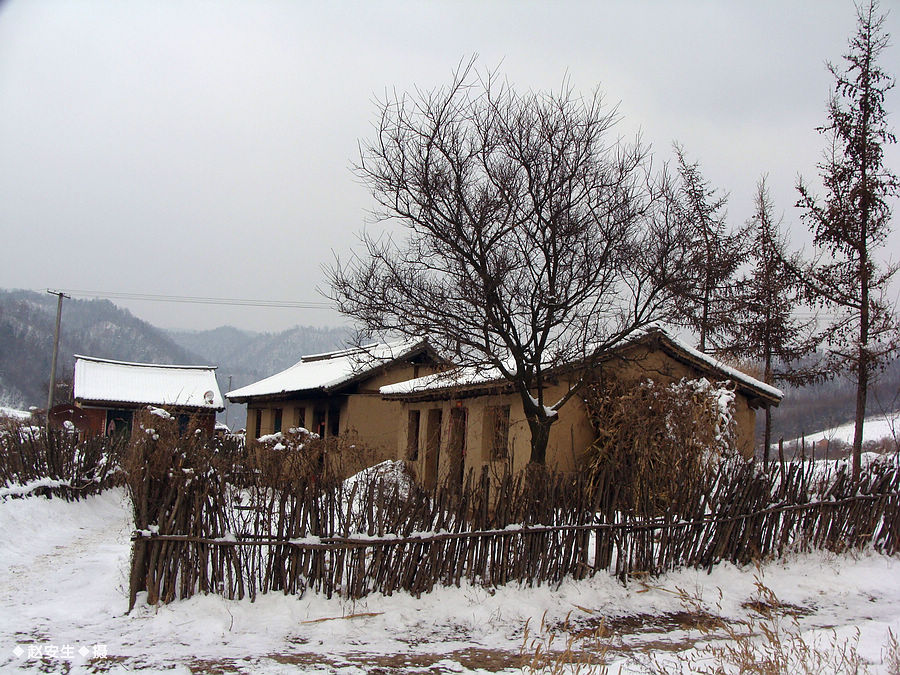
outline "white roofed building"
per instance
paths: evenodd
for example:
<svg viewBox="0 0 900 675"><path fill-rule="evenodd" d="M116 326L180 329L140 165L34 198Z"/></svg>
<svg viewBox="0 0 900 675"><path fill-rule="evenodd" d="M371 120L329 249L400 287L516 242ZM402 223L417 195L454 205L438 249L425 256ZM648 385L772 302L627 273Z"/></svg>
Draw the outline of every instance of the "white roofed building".
<svg viewBox="0 0 900 675"><path fill-rule="evenodd" d="M216 379L214 366L171 365L124 362L79 355L75 355L74 386L75 405L83 410L89 421L89 433L102 434L117 431L130 431L135 410L149 406L161 408L178 417L180 426L186 427L191 417L195 418L200 427L211 434L214 427L216 413L224 410L224 401Z"/></svg>
<svg viewBox="0 0 900 675"><path fill-rule="evenodd" d="M247 404L247 435L253 439L293 428L305 428L325 438L353 431L360 441L373 450L384 449L386 457L392 455L396 445L401 415L401 404L384 400L379 391L381 387L437 372L445 363L424 340L374 344L326 353L304 356L294 365L276 374L225 394L230 401Z"/></svg>

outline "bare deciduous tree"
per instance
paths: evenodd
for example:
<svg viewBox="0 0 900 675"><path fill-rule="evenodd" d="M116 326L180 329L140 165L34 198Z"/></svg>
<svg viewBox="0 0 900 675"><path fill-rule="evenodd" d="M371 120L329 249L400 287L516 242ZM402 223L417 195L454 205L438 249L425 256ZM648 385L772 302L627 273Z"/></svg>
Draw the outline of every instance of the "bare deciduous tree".
<svg viewBox="0 0 900 675"><path fill-rule="evenodd" d="M821 201L801 179L798 187L803 218L812 232L820 257L802 271L809 298L836 314L825 336L835 369L849 370L856 379L857 391L853 459L854 477L859 473L867 392L872 375L898 348L898 324L895 311L885 294L897 266L880 266L875 252L885 243L890 227L891 211L888 200L898 194L898 178L883 164L884 145L897 142L887 125L884 98L895 82L878 64L878 58L887 45L889 36L883 32L884 16L878 14L877 4L872 2L857 9L858 25L845 58L845 70L829 64L829 69L835 78L835 90L828 107L828 124L818 130L830 136L831 144L819 169L827 196Z"/></svg>
<svg viewBox="0 0 900 675"><path fill-rule="evenodd" d="M374 139L363 146L357 170L381 206L378 216L400 223L407 230L403 241L363 234L365 253L335 264L329 272L332 296L341 311L357 320L368 332L428 337L463 366L490 369L510 382L520 396L531 433L531 462L544 464L550 429L562 407L583 385L577 377L561 398L546 401L549 378L560 368L579 363L585 373L597 357L645 327L669 316L672 285L684 282L685 236L673 207L671 187L664 171L654 175L641 143L624 144L615 135L616 111L604 108L599 94L584 98L565 88L558 93L520 93L494 74L477 75L472 62L456 71L450 87L389 97L379 104L379 121Z"/></svg>

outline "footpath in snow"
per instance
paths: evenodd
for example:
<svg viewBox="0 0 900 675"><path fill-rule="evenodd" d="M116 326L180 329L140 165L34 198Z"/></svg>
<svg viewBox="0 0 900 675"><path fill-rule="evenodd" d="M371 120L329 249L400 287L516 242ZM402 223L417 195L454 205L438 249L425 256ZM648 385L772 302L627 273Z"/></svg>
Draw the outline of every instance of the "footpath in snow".
<svg viewBox="0 0 900 675"><path fill-rule="evenodd" d="M557 587L485 589L468 585L434 591L417 599L405 594L370 597L356 603L308 594L302 598L269 593L253 603L206 595L156 608L142 604L126 616L131 523L129 503L120 489L75 503L37 498L0 500L0 672L171 672L312 673L415 672L518 672L525 621L540 639L540 626L570 626L588 633L602 624L609 627L611 672L642 672L631 659L639 651L665 656L703 643L708 637L682 620L686 609L676 590L702 597L705 611L733 619L746 617L759 580L797 611L800 631L809 640L854 639L859 630L858 650L872 673L888 673L882 653L890 629L900 636L900 560L869 552L840 556L824 553L798 555L757 568L720 564L711 571L681 570L651 581L624 586L607 574ZM555 644L564 647L564 634Z"/></svg>

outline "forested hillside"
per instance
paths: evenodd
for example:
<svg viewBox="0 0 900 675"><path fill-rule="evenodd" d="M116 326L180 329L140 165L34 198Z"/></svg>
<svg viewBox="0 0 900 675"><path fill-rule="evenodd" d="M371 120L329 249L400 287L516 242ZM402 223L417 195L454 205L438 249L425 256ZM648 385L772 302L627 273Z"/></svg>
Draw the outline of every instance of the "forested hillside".
<svg viewBox="0 0 900 675"><path fill-rule="evenodd" d="M261 333L242 330L229 326L223 326L212 330L200 331L167 331L168 335L178 344L189 351L207 356L213 363L226 364L233 371L225 374L250 373L261 376L270 375L294 364L304 355L335 350L345 346L352 334L345 328L324 328L309 326L298 326L276 333Z"/></svg>
<svg viewBox="0 0 900 675"><path fill-rule="evenodd" d="M347 329L296 327L277 333L259 333L226 326L206 331L165 331L157 328L106 300L65 299L63 305L62 323L57 379L64 385L58 390L57 402L65 400L74 370L74 353L119 360L154 363L216 365L221 392L248 384L292 365L301 355L342 348L349 336ZM0 290L0 404L18 408L45 407L51 360L56 306L56 297L49 294L18 290ZM234 428L244 425L245 406L235 405L228 408L228 424Z"/></svg>
<svg viewBox="0 0 900 675"><path fill-rule="evenodd" d="M786 396L779 407L773 410L773 442L780 437L791 439L845 423L853 421L856 391L855 384L845 377L821 383L797 388L783 387ZM900 361L895 360L876 376L874 383L870 383L866 409L868 415L880 414L900 409ZM762 415L758 415L757 423L758 431Z"/></svg>
<svg viewBox="0 0 900 675"><path fill-rule="evenodd" d="M82 354L104 358L155 363L206 363L204 358L181 347L163 332L106 300L87 300L65 299L63 307L57 379L63 383L71 382L74 365L73 354ZM52 353L57 298L48 294L29 291L0 291L0 402L17 407L45 406Z"/></svg>

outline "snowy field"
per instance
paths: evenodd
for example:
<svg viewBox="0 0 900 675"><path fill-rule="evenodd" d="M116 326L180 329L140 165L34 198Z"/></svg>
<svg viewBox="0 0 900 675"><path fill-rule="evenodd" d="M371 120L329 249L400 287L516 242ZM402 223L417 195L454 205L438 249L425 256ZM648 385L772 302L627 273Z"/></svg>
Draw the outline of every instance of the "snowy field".
<svg viewBox="0 0 900 675"><path fill-rule="evenodd" d="M879 441L885 439L900 439L900 411L867 417L864 423L864 442L873 441ZM855 427L855 423L851 422L846 424L835 427L810 435L805 438L806 443L818 443L822 441L839 442L852 445ZM794 439L791 443L799 443L801 439Z"/></svg>
<svg viewBox="0 0 900 675"><path fill-rule="evenodd" d="M743 569L721 563L710 573L687 569L644 583L632 582L626 587L609 576L539 588L506 587L494 591L468 586L440 590L418 599L402 594L351 602L309 595L302 598L269 594L252 603L205 596L156 608L142 603L126 616L131 520L125 493L114 490L78 503L38 498L0 500L0 672L77 672L404 673L519 672L525 621L535 633L542 625L560 627L568 617L572 627L588 632L605 622L610 631L610 672L643 672L634 662L636 655L655 654L664 658L705 644L711 638L685 622L686 608L676 589L702 597L704 611L730 619L748 618L753 611L742 605L756 598L755 582L760 580L799 616L799 632L809 641L858 640L858 650L873 673L890 673L882 654L890 629L900 635L900 560L869 552L854 555L810 554ZM564 633L554 644L564 646Z"/></svg>

